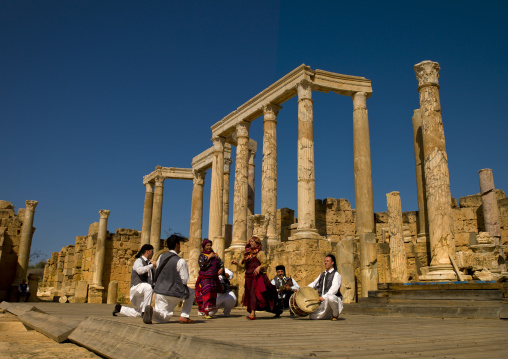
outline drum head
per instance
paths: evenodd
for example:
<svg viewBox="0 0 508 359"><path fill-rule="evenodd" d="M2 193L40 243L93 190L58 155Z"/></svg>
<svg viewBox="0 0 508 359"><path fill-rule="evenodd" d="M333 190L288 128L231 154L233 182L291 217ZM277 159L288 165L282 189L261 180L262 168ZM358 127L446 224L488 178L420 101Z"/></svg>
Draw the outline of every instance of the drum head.
<svg viewBox="0 0 508 359"><path fill-rule="evenodd" d="M306 312L310 314L311 313L318 309L319 305L320 305L318 291L310 287L303 287L296 293L295 300L296 304L301 310Z"/></svg>

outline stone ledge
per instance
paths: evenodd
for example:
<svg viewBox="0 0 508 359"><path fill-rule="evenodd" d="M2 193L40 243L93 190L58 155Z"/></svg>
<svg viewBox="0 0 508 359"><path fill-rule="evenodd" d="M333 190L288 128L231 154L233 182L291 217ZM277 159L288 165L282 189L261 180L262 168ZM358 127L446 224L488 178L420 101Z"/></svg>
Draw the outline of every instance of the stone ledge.
<svg viewBox="0 0 508 359"><path fill-rule="evenodd" d="M19 316L27 312L33 311L46 314L45 313L31 304L12 303L4 301L0 304L0 308L5 310L17 316Z"/></svg>
<svg viewBox="0 0 508 359"><path fill-rule="evenodd" d="M33 311L29 311L18 316L18 319L26 326L35 330L58 343L64 342L79 324L79 320L75 321L59 317Z"/></svg>
<svg viewBox="0 0 508 359"><path fill-rule="evenodd" d="M260 349L249 346L229 343L208 339L204 339L189 335L168 331L180 325L176 323L172 323L167 326L161 326L161 329L156 329L152 326L142 325L134 325L122 322L105 319L89 317L84 320L71 334L68 339L107 358L158 359L162 357L195 358L205 357L210 358L218 358L253 359L258 358L262 359L277 358L305 358L303 356L292 353Z"/></svg>

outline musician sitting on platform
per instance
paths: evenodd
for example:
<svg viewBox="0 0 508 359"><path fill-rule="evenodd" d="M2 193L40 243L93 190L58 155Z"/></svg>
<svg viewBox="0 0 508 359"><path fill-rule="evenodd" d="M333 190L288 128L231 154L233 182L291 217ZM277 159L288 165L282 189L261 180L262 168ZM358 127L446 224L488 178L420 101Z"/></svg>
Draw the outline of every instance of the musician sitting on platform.
<svg viewBox="0 0 508 359"><path fill-rule="evenodd" d="M308 286L318 290L319 300L321 302L317 310L310 314L310 319L325 319L338 320L338 317L343 308L342 296L340 292L341 280L341 276L337 271L335 255L330 254L326 256L324 261L325 271L322 273L310 284Z"/></svg>
<svg viewBox="0 0 508 359"><path fill-rule="evenodd" d="M289 300L294 291L300 288L298 284L294 279L290 277L286 277L285 269L284 265L277 265L276 268L277 276L270 282L276 286L278 294L278 304L281 312L289 308ZM294 318L294 313L290 310L290 316ZM280 317L280 312L274 317Z"/></svg>

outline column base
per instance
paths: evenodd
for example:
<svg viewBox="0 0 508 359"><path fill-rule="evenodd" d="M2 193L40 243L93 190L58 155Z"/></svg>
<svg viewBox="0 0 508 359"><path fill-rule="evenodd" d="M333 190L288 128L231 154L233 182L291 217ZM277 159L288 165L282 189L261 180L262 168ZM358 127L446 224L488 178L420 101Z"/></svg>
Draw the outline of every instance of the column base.
<svg viewBox="0 0 508 359"><path fill-rule="evenodd" d="M416 242L419 243L426 243L428 240L427 234L425 233L421 233L417 235L417 237Z"/></svg>
<svg viewBox="0 0 508 359"><path fill-rule="evenodd" d="M288 236L288 240L292 240L311 239L323 239L323 237L319 235L318 230L314 228L298 228L295 232L293 236L289 237Z"/></svg>
<svg viewBox="0 0 508 359"><path fill-rule="evenodd" d="M268 237L267 240L267 244L270 245L276 245L281 243L281 242L278 237Z"/></svg>
<svg viewBox="0 0 508 359"><path fill-rule="evenodd" d="M419 280L423 282L428 281L455 281L459 280L457 275L453 269L452 265L441 265L439 266L429 266L420 268L423 274L419 276Z"/></svg>
<svg viewBox="0 0 508 359"><path fill-rule="evenodd" d="M91 285L89 286L88 297L88 303L102 304L103 303L103 299L104 287L102 286L95 285Z"/></svg>

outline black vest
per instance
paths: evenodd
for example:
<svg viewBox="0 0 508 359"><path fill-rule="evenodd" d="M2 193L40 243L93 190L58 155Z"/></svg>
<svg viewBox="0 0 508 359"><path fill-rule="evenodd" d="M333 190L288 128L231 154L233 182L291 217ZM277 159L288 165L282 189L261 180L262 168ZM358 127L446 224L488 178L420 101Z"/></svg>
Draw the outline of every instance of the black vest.
<svg viewBox="0 0 508 359"><path fill-rule="evenodd" d="M27 286L27 284L23 284L23 283L19 285L19 292L24 293L28 292L27 291L28 284Z"/></svg>
<svg viewBox="0 0 508 359"><path fill-rule="evenodd" d="M181 258L176 254L172 252L166 252L161 255L155 276L156 280L154 291L157 294L180 298L188 297L188 288L183 283L179 273L177 270L177 263ZM169 258L168 262L163 266L164 261Z"/></svg>
<svg viewBox="0 0 508 359"><path fill-rule="evenodd" d="M321 274L318 281L317 285L313 288L318 290L318 293L321 298L323 294L327 293L332 285L335 274L338 272L334 269L333 271L329 273L326 277L326 281L323 293L323 282L325 278L326 271L322 273ZM342 296L340 292L340 286L339 289L335 295L340 298L342 299Z"/></svg>
<svg viewBox="0 0 508 359"><path fill-rule="evenodd" d="M141 275L139 275L133 268L131 275L131 287L132 287L141 283L149 283L150 279L149 277L149 273L147 272ZM140 259L144 267L148 265L148 261L146 261L141 257L137 259L136 260ZM153 277L153 268L151 269L152 273L152 279Z"/></svg>

